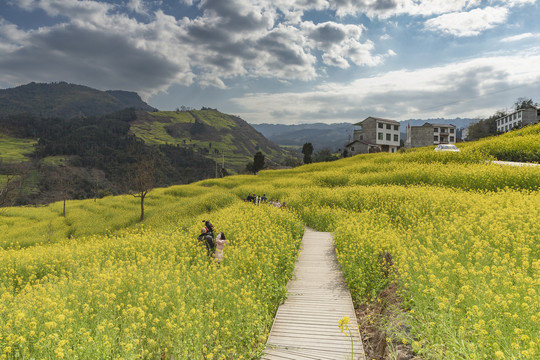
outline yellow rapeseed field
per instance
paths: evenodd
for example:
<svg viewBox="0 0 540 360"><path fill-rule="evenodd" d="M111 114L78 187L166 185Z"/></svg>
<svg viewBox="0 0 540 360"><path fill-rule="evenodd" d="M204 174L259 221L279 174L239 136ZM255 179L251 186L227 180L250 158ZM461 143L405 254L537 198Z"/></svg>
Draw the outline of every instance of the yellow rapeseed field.
<svg viewBox="0 0 540 360"><path fill-rule="evenodd" d="M262 171L256 176L236 176L151 191L147 201L147 219L138 224L137 200L129 197L110 197L98 200L68 201L66 218L61 216L61 203L38 208L28 207L1 209L0 221L0 359L246 359L260 356L277 308L286 295L285 286L292 273L304 226L333 233L338 258L356 305L372 300L391 282L397 282L410 329L395 335L426 359L540 359L540 168L519 168L490 164L500 151L512 151L517 155L527 142L530 154L540 150L536 127L519 133L463 146L460 154L437 154L430 148L395 154L362 155L330 163L317 163L289 170ZM202 220L208 219L228 237L224 261L219 265L206 255L206 249L196 240ZM288 211L245 203L240 200L252 192L287 203Z"/></svg>

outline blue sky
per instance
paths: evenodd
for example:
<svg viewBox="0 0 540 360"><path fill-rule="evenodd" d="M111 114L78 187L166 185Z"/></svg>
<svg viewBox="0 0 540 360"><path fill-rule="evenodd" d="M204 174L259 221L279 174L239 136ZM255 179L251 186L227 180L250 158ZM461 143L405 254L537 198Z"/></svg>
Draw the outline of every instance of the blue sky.
<svg viewBox="0 0 540 360"><path fill-rule="evenodd" d="M161 110L173 110L183 105L196 108L207 106L240 116L250 123L269 123L356 122L370 116L402 120L413 118L486 117L501 109L510 108L518 97L528 97L540 103L540 0L108 0L0 0L0 88L9 88L32 82L70 82L104 90L135 90L151 105Z"/></svg>

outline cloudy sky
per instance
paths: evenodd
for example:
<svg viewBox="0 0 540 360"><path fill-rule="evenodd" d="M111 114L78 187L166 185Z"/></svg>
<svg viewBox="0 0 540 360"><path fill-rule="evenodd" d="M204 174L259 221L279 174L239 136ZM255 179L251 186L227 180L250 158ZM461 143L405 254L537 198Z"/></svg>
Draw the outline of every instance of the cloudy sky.
<svg viewBox="0 0 540 360"><path fill-rule="evenodd" d="M149 104L162 110L173 110L183 105L196 108L207 106L241 116L250 123L356 122L368 116L384 117L397 120L420 118L486 117L501 109L510 108L518 97L528 97L540 103L540 0L84 0L0 0L0 88L8 88L32 82L51 82L64 81L104 89L137 91Z"/></svg>

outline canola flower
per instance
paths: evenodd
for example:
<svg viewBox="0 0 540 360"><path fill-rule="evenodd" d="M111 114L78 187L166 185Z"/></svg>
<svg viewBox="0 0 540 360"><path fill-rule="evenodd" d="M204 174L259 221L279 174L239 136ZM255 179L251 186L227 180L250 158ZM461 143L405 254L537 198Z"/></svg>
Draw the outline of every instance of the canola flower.
<svg viewBox="0 0 540 360"><path fill-rule="evenodd" d="M208 258L203 245L199 244L192 232L174 231L170 234L145 228L113 236L98 236L46 246L1 252L0 264L5 267L0 279L0 359L29 358L49 358L84 359L107 358L141 359L246 358L253 357L263 345L279 303L285 296L285 286L291 274L303 229L293 214L269 207L257 207L238 203L233 207L212 213L214 224L223 224L218 229L227 233L229 241L223 263L218 265ZM195 227L199 224L192 219Z"/></svg>
<svg viewBox="0 0 540 360"><path fill-rule="evenodd" d="M461 154L436 154L430 149L418 149L401 154L376 154L359 156L330 163L319 163L282 171L262 171L256 176L238 176L206 180L196 184L153 190L147 201L147 218L143 224L137 223L137 203L128 197L109 197L96 201L69 201L66 219L59 216L61 203L39 208L23 207L4 209L0 217L0 359L39 358L91 359L95 358L128 359L223 359L256 358L261 353L277 307L286 295L285 285L292 273L304 224L334 234L337 256L356 305L371 300L389 283L396 280L411 327L410 334L397 338L428 359L539 359L540 317L540 169L504 167L485 162L511 153L517 159L539 153L538 127L530 127L519 132L462 146ZM201 220L209 218L229 239L222 265L212 262L196 239ZM241 199L253 191L287 202L289 211L243 203Z"/></svg>

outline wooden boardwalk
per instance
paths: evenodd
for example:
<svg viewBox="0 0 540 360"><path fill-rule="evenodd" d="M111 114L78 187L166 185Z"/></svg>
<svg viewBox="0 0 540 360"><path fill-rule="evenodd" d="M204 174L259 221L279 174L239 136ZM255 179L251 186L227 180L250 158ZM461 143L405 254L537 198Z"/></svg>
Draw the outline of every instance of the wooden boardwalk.
<svg viewBox="0 0 540 360"><path fill-rule="evenodd" d="M303 359L307 360L322 359L365 359L363 348L357 325L355 313L350 293L347 288L336 258L331 234L306 229L303 239L303 246L296 264L293 279L289 282L287 299L278 309L266 346L262 360L272 360ZM338 325L339 320L346 316L350 317L353 337L349 337L340 332ZM351 338L353 347L351 350Z"/></svg>

